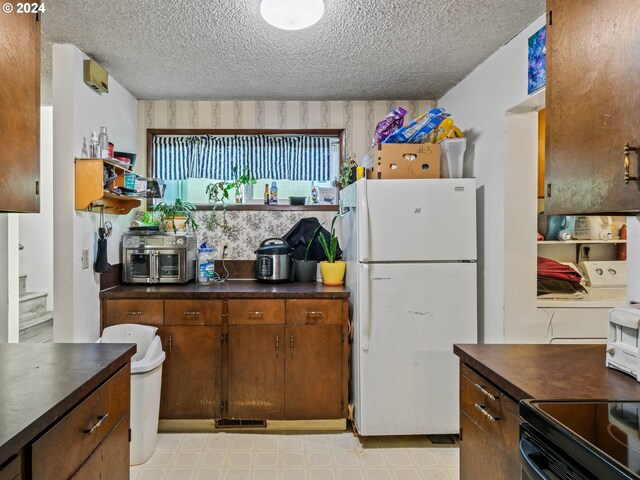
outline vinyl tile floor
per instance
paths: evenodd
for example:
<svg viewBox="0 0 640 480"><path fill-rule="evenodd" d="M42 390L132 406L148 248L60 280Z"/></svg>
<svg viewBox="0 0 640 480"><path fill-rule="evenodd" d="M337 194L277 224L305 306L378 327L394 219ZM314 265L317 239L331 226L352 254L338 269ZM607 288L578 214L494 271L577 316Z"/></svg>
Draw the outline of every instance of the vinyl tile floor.
<svg viewBox="0 0 640 480"><path fill-rule="evenodd" d="M434 444L426 437L376 437L358 438L350 433L298 433L294 434L258 433L222 433L160 434L156 451L145 464L131 468L131 480L459 480L459 445L455 443L450 445Z"/></svg>

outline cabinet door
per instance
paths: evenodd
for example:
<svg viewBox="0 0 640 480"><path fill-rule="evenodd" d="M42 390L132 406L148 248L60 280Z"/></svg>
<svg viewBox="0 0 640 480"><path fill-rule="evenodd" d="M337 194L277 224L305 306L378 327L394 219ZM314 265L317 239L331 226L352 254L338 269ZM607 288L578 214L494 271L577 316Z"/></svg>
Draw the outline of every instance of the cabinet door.
<svg viewBox="0 0 640 480"><path fill-rule="evenodd" d="M31 212L39 212L39 200L38 189L40 157L39 152L40 120L40 22L35 14L17 14L16 2L11 1L13 12L0 14L0 112L0 138L2 142L0 152L0 211Z"/></svg>
<svg viewBox="0 0 640 480"><path fill-rule="evenodd" d="M640 211L640 183L632 181L626 186L624 182L624 145L640 146L640 117L637 110L640 103L640 63L637 58L640 45L637 22L640 13L638 0L603 0L584 2L569 0L548 0L547 33L546 140L546 171L545 214L586 214ZM631 154L631 175L638 176L638 151Z"/></svg>
<svg viewBox="0 0 640 480"><path fill-rule="evenodd" d="M336 419L345 417L341 386L342 374L342 350L343 342L341 325L306 325L308 326L286 326L286 339L285 418L289 420L320 419Z"/></svg>
<svg viewBox="0 0 640 480"><path fill-rule="evenodd" d="M160 417L164 419L208 419L220 417L221 390L221 326L173 326L164 328L164 349L167 355L163 369Z"/></svg>
<svg viewBox="0 0 640 480"><path fill-rule="evenodd" d="M494 441L469 418L466 414L462 413L460 420L461 427L460 450L460 480L490 479L495 480L512 480L520 478L520 465L501 450Z"/></svg>
<svg viewBox="0 0 640 480"><path fill-rule="evenodd" d="M228 410L225 416L232 418L255 419L284 419L284 363L288 345L285 340L284 326L260 325L230 325L228 336Z"/></svg>

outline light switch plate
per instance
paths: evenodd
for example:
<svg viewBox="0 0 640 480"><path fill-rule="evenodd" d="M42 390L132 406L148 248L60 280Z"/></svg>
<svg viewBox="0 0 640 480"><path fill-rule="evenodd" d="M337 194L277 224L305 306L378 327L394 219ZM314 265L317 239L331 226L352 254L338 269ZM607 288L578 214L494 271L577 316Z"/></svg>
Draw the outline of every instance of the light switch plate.
<svg viewBox="0 0 640 480"><path fill-rule="evenodd" d="M87 249L83 249L81 259L82 269L88 269L89 267L89 250Z"/></svg>

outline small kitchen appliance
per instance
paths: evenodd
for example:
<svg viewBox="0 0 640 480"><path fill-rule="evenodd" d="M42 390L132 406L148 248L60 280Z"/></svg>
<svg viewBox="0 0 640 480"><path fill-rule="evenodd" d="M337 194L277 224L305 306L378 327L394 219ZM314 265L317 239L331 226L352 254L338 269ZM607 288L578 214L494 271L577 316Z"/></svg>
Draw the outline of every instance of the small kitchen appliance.
<svg viewBox="0 0 640 480"><path fill-rule="evenodd" d="M148 284L163 283L185 283L195 278L197 253L197 245L196 236L192 234L180 234L176 235L160 234L156 231L135 230L122 235L123 283L144 283Z"/></svg>
<svg viewBox="0 0 640 480"><path fill-rule="evenodd" d="M586 277L591 287L596 288L602 288L627 287L627 268L626 261L584 261L579 264L580 269Z"/></svg>
<svg viewBox="0 0 640 480"><path fill-rule="evenodd" d="M255 251L256 257L256 277L258 281L268 283L283 283L291 281L291 271L292 253L293 249L282 238L270 238L262 242L259 248Z"/></svg>
<svg viewBox="0 0 640 480"><path fill-rule="evenodd" d="M640 321L640 309L633 307L620 307L609 310L609 323L608 340L606 354L606 366L612 368L619 370L628 374L640 381L640 347L639 343Z"/></svg>

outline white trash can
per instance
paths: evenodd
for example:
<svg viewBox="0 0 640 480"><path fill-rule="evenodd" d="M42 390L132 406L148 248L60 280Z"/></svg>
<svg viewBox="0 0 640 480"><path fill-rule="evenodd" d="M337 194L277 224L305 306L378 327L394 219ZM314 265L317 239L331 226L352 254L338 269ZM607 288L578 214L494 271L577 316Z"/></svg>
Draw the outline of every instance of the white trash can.
<svg viewBox="0 0 640 480"><path fill-rule="evenodd" d="M165 356L160 338L156 334L158 328L150 326L133 324L124 324L107 327L103 331L103 336L97 341L103 343L137 343L137 353L132 357L131 370L131 403L130 416L131 434L130 465L138 465L144 463L153 455L157 442L160 398L162 373L162 366Z"/></svg>

